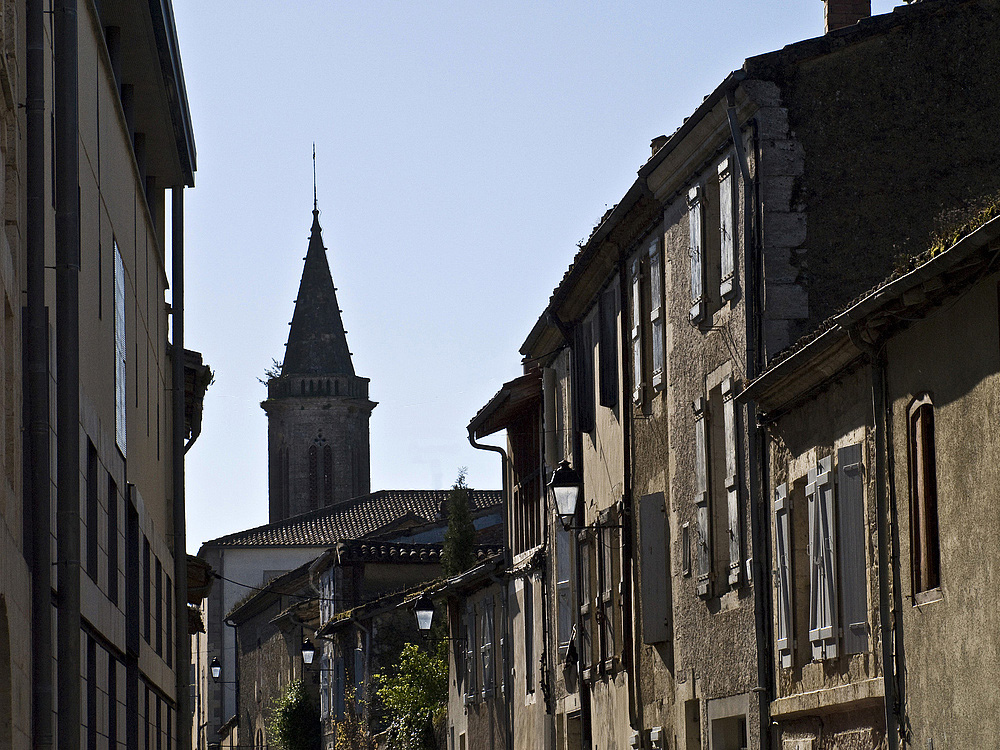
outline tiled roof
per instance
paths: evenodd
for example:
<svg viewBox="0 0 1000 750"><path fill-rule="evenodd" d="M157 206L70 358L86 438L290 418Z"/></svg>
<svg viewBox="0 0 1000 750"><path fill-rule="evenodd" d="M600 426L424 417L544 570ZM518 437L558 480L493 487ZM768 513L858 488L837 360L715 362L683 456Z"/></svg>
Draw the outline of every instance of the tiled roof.
<svg viewBox="0 0 1000 750"><path fill-rule="evenodd" d="M238 532L205 542L205 546L228 547L254 546L259 547L330 547L340 541L361 539L381 535L395 530L432 523L445 523L445 516L442 512L449 490L382 490L347 501L266 525ZM470 490L474 517L499 506L502 501L502 492L498 490Z"/></svg>

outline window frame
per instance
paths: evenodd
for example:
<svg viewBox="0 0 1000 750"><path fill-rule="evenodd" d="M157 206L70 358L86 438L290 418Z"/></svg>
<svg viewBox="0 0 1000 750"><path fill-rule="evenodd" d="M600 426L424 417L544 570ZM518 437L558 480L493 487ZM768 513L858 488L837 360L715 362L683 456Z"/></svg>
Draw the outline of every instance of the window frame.
<svg viewBox="0 0 1000 750"><path fill-rule="evenodd" d="M938 490L937 481L934 403L930 393L923 393L914 398L907 411L907 437L910 504L910 538L911 592L915 605L941 599L941 562Z"/></svg>

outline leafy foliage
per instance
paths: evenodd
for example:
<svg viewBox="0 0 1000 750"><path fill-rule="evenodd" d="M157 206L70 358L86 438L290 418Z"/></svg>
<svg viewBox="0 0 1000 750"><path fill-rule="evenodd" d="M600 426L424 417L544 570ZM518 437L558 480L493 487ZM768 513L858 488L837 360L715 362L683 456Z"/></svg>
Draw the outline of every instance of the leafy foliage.
<svg viewBox="0 0 1000 750"><path fill-rule="evenodd" d="M368 726L365 716L366 712L364 702L360 706L355 703L353 695L348 691L343 719L332 722L336 739L334 746L335 750L375 750L376 745Z"/></svg>
<svg viewBox="0 0 1000 750"><path fill-rule="evenodd" d="M470 503L470 491L466 483L467 469L463 467L459 471L458 476L447 498L448 525L445 535L442 556L443 570L446 576L452 576L470 568L475 564L475 539L476 533L471 514Z"/></svg>
<svg viewBox="0 0 1000 750"><path fill-rule="evenodd" d="M270 742L285 750L320 750L322 735L319 712L314 702L309 695L303 682L298 680L290 682L281 695L272 702L271 713L267 728Z"/></svg>
<svg viewBox="0 0 1000 750"><path fill-rule="evenodd" d="M442 654L432 654L422 650L415 644L410 643L405 645L400 656L398 668L391 674L379 674L374 676L378 694L387 712L393 719L387 732L389 750L432 750L438 747L436 734L446 720L448 685L448 664Z"/></svg>

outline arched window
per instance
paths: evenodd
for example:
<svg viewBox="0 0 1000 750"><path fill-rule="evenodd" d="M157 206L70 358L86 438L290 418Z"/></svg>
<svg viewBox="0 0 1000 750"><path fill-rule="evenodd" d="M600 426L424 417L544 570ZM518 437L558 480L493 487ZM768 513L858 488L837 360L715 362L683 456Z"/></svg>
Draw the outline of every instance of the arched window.
<svg viewBox="0 0 1000 750"><path fill-rule="evenodd" d="M910 510L912 589L914 596L940 588L940 555L934 429L934 409L930 394L923 394L915 399L908 410L908 446L910 490Z"/></svg>
<svg viewBox="0 0 1000 750"><path fill-rule="evenodd" d="M310 509L318 508L318 445L312 444L308 451L309 473L309 495Z"/></svg>
<svg viewBox="0 0 1000 750"><path fill-rule="evenodd" d="M333 501L333 492L334 472L332 446L326 444L323 448L323 474L324 496L324 505L330 505Z"/></svg>

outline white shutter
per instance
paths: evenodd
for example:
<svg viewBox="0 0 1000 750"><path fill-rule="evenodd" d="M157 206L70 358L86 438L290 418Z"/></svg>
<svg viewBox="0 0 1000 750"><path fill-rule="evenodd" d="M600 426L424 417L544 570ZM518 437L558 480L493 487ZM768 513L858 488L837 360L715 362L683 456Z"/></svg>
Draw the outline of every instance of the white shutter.
<svg viewBox="0 0 1000 750"><path fill-rule="evenodd" d="M708 464L705 412L705 398L699 398L694 402L695 420L695 500L697 517L698 549L697 594L706 599L710 594L710 583L712 556L710 515L709 508L707 468Z"/></svg>
<svg viewBox="0 0 1000 750"><path fill-rule="evenodd" d="M663 302L663 269L660 242L657 237L650 243L648 253L649 257L650 297L651 349L652 356L651 371L651 384L654 390L660 390L664 383L664 325Z"/></svg>
<svg viewBox="0 0 1000 750"><path fill-rule="evenodd" d="M692 305L690 313L691 322L698 322L704 317L706 309L704 295L704 275L705 271L704 256L701 187L694 187L688 193L689 246L691 277L691 297Z"/></svg>
<svg viewBox="0 0 1000 750"><path fill-rule="evenodd" d="M733 381L732 377L727 377L722 384L725 442L725 483L727 496L729 535L729 570L728 583L734 587L739 584L741 575L742 544L741 523L737 477L737 447L736 416Z"/></svg>
<svg viewBox="0 0 1000 750"><path fill-rule="evenodd" d="M826 457L820 461L817 467L809 471L807 490L809 501L810 553L810 638L814 660L830 659L837 656L837 606L835 551L832 457Z"/></svg>
<svg viewBox="0 0 1000 750"><path fill-rule="evenodd" d="M465 692L466 704L474 699L477 689L476 680L477 649L476 638L476 611L471 603L466 605L466 641L465 664L466 668L465 685Z"/></svg>
<svg viewBox="0 0 1000 750"><path fill-rule="evenodd" d="M632 323L631 336L633 360L632 372L633 388L633 399L635 403L641 403L643 399L643 388L642 351L643 347L642 336L641 295L641 257L636 257L632 263L632 276L631 280L632 296Z"/></svg>
<svg viewBox="0 0 1000 750"><path fill-rule="evenodd" d="M571 584L572 566L572 531L565 530L560 527L556 531L556 578L557 606L557 627L559 654L561 659L565 657L573 631L573 609Z"/></svg>
<svg viewBox="0 0 1000 750"><path fill-rule="evenodd" d="M719 184L720 230L721 253L720 257L721 269L720 297L725 299L732 295L734 288L735 253L736 249L735 234L736 218L734 194L735 182L733 178L733 157L727 157L718 167Z"/></svg>
<svg viewBox="0 0 1000 750"><path fill-rule="evenodd" d="M787 484L780 484L775 491L774 507L776 583L777 588L775 605L776 615L776 646L781 668L791 668L793 661L792 578L790 524Z"/></svg>
<svg viewBox="0 0 1000 750"><path fill-rule="evenodd" d="M127 378L126 363L127 342L126 335L125 304L125 278L123 262L119 247L114 241L114 270L115 364L116 442L123 456L126 456L126 382Z"/></svg>
<svg viewBox="0 0 1000 750"><path fill-rule="evenodd" d="M320 671L320 708L321 720L327 720L330 715L330 677L329 660L325 653L321 658L319 663Z"/></svg>

